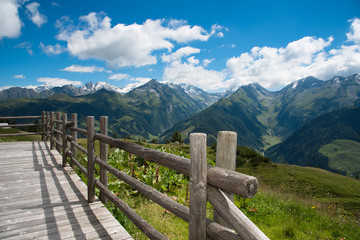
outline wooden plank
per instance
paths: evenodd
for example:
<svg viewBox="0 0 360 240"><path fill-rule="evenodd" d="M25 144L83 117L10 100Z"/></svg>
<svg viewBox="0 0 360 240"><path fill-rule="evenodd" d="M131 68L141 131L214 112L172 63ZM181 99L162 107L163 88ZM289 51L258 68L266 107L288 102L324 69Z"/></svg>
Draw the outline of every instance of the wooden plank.
<svg viewBox="0 0 360 240"><path fill-rule="evenodd" d="M101 190L107 195L108 199L114 203L126 216L129 220L133 222L145 235L151 239L158 240L162 239L163 240L169 239L168 238L159 232L145 220L141 217L131 208L123 201L120 199L113 193L108 189L103 186L100 181L96 181L95 183L97 187Z"/></svg>
<svg viewBox="0 0 360 240"><path fill-rule="evenodd" d="M50 115L50 149L53 150L54 146L54 112L51 112Z"/></svg>
<svg viewBox="0 0 360 240"><path fill-rule="evenodd" d="M93 222L111 219L114 217L106 213L103 209L99 209L96 211L88 210L86 211L82 208L78 208L77 211L68 210L61 213L58 209L56 217L55 214L52 220L45 220L44 215L35 215L34 218L29 219L26 221L17 221L22 219L11 218L12 222L16 221L16 224L12 223L12 224L0 227L0 238L3 238L13 236L17 236L21 231L21 234L35 232L42 230L50 229L55 228L61 226L68 225L70 221L87 222ZM46 214L52 214L51 212ZM93 215L96 214L96 217Z"/></svg>
<svg viewBox="0 0 360 240"><path fill-rule="evenodd" d="M222 191L217 188L211 187L213 186L208 186L208 196L209 202L213 205L215 209L222 218L233 227L242 238L243 239L269 240L269 238L239 209Z"/></svg>
<svg viewBox="0 0 360 240"><path fill-rule="evenodd" d="M61 168L62 158L56 150L52 150L43 142L0 143L0 239L107 239L132 239L101 202L97 199L89 205L86 199L86 186L70 167Z"/></svg>
<svg viewBox="0 0 360 240"><path fill-rule="evenodd" d="M115 139L101 134L95 133L95 138L108 144L119 148L136 155L151 162L156 163L174 170L187 176L190 174L190 160L179 156L144 147L135 143L127 142L119 139ZM208 165L207 180L208 184L218 187L230 193L234 193L246 198L252 198L256 194L258 187L258 180L254 177L230 170Z"/></svg>
<svg viewBox="0 0 360 240"><path fill-rule="evenodd" d="M0 120L17 119L39 119L43 116L7 116L3 117L0 117Z"/></svg>
<svg viewBox="0 0 360 240"><path fill-rule="evenodd" d="M236 132L226 131L219 131L217 135L216 161L216 166L220 168L223 168L235 171L236 167L236 161L237 139L237 134ZM213 217L214 221L224 226L229 228L230 226L226 221L222 219L220 215L215 211L214 210ZM231 193L225 193L231 201L234 201L234 195Z"/></svg>
<svg viewBox="0 0 360 240"><path fill-rule="evenodd" d="M66 136L67 132L66 130L67 114L65 113L63 113L62 118L63 123L62 138L62 165L64 168L67 164L67 156L66 152L67 148L67 140Z"/></svg>
<svg viewBox="0 0 360 240"><path fill-rule="evenodd" d="M100 133L106 136L108 135L108 117L106 116L101 116L100 119ZM100 143L100 159L105 162L107 162L108 158L108 144L101 142ZM100 166L100 182L106 187L108 187L108 178L107 171L104 167ZM106 204L108 200L106 196L103 192L100 192L100 200L105 204Z"/></svg>
<svg viewBox="0 0 360 240"><path fill-rule="evenodd" d="M61 139L60 141L61 136L59 132L60 132L60 125L61 125L58 121L62 120L61 119L61 114L60 112L56 112L56 120L53 122L56 122L56 140L55 138L56 148L59 153L61 149L60 148L60 144L58 143L61 143Z"/></svg>
<svg viewBox="0 0 360 240"><path fill-rule="evenodd" d="M87 141L87 173L88 197L88 202L90 203L94 202L95 198L95 164L94 159L95 155L94 134L94 117L92 116L88 116L87 119L87 134L88 132Z"/></svg>
<svg viewBox="0 0 360 240"><path fill-rule="evenodd" d="M39 132L41 133L37 132L30 132L26 133L20 133L4 134L0 134L0 137L6 137L19 136L23 136L36 135L40 135L43 133Z"/></svg>
<svg viewBox="0 0 360 240"><path fill-rule="evenodd" d="M72 156L75 158L73 159L77 159L77 149L72 143L71 145L71 148ZM74 127L77 127L77 113L72 113L71 117L71 121L74 123ZM73 139L74 142L77 142L77 135L78 135L76 131L71 130L71 135ZM70 162L72 167L76 166L75 165L72 160Z"/></svg>
<svg viewBox="0 0 360 240"><path fill-rule="evenodd" d="M0 128L7 128L11 127L9 128L18 127L25 127L38 126L42 126L42 124L11 124L13 125L8 125L0 126Z"/></svg>
<svg viewBox="0 0 360 240"><path fill-rule="evenodd" d="M190 194L190 201L189 208L190 212L189 223L189 240L206 240L206 211L207 197L206 193L207 189L207 159L206 155L207 151L206 146L206 134L200 133L191 133L190 136L190 181L189 179L190 186L189 190Z"/></svg>

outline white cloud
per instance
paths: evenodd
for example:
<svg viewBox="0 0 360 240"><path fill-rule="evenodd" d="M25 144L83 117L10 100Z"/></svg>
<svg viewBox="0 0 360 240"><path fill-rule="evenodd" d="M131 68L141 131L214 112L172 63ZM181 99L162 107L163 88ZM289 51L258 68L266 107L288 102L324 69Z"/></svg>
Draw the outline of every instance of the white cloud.
<svg viewBox="0 0 360 240"><path fill-rule="evenodd" d="M32 46L32 44L28 42L21 42L23 43L19 43L16 47L15 45L15 48L21 48L26 49L29 54L29 55L33 55Z"/></svg>
<svg viewBox="0 0 360 240"><path fill-rule="evenodd" d="M339 48L328 49L334 39L331 36L327 41L321 38L309 37L305 37L299 40L289 43L285 48L255 47L248 53L244 53L237 57L230 58L227 62L227 72L231 77L230 81L237 85L241 85L256 82L267 88L274 88L286 85L296 80L309 76L313 76L324 80L332 78L334 76L348 76L356 73L360 73L360 20L356 18L351 21L350 32L346 34L348 41Z"/></svg>
<svg viewBox="0 0 360 240"><path fill-rule="evenodd" d="M200 49L187 46L179 49L175 52L171 54L165 55L165 54L161 57L163 62L169 62L181 60L182 57L188 56L193 54L200 53L201 50Z"/></svg>
<svg viewBox="0 0 360 240"><path fill-rule="evenodd" d="M164 81L170 82L178 84L185 83L196 86L205 90L215 90L229 87L230 86L228 81L224 81L226 76L225 73L212 70L208 70L201 66L197 65L198 61L194 58L190 60L188 59L188 63L182 63L178 61L175 61L165 68L163 76Z"/></svg>
<svg viewBox="0 0 360 240"><path fill-rule="evenodd" d="M228 29L220 25L216 24L215 24L213 25L212 25L211 29L211 33L213 34L217 33L216 35L221 38L224 37L224 33L220 31L222 30L229 31Z"/></svg>
<svg viewBox="0 0 360 240"><path fill-rule="evenodd" d="M189 64L194 65L198 65L199 64L199 60L197 59L193 56L191 58L190 56L187 60Z"/></svg>
<svg viewBox="0 0 360 240"><path fill-rule="evenodd" d="M17 1L15 0L1 0L0 3L0 40L5 37L12 38L18 38L21 32L21 21L19 17L18 10L19 5Z"/></svg>
<svg viewBox="0 0 360 240"><path fill-rule="evenodd" d="M315 72L311 71L312 65L314 62L319 60L319 56L326 55L325 48L329 46L333 39L330 37L327 41L321 38L318 39L313 37L305 37L301 39L290 43L285 48L257 47L252 48L251 53L244 53L237 57L230 58L227 62L227 67L233 81L240 85L256 82L267 88L271 88L288 84L295 80L311 75L314 75Z"/></svg>
<svg viewBox="0 0 360 240"><path fill-rule="evenodd" d="M47 22L47 17L39 12L39 10L40 4L36 2L32 2L32 3L26 5L27 13L28 16L31 21L40 28L43 24Z"/></svg>
<svg viewBox="0 0 360 240"><path fill-rule="evenodd" d="M56 2L52 2L51 6L54 8L61 8L61 5L60 4Z"/></svg>
<svg viewBox="0 0 360 240"><path fill-rule="evenodd" d="M42 49L43 53L44 53L49 56L53 55L57 55L63 52L64 51L63 47L59 44L57 42L57 44L53 46L51 45L46 45L48 46L44 45L41 41L39 47Z"/></svg>
<svg viewBox="0 0 360 240"><path fill-rule="evenodd" d="M347 33L346 35L348 39L348 41L351 41L357 44L360 44L360 20L359 18L355 18L349 21L352 21L350 28L351 28L351 32Z"/></svg>
<svg viewBox="0 0 360 240"><path fill-rule="evenodd" d="M21 75L14 75L14 78L21 79L25 79L26 77L24 75L20 74Z"/></svg>
<svg viewBox="0 0 360 240"><path fill-rule="evenodd" d="M195 40L206 41L214 34L216 34L217 28L208 34L201 26L193 26L187 25L185 21L173 20L167 21L163 19L154 20L148 19L142 24L130 24L132 25L118 24L111 27L111 19L102 13L91 13L87 15L79 18L82 23L77 27L73 26L69 18L64 18L56 24L60 29L57 39L67 41L67 50L73 55L82 59L89 59L91 58L106 61L110 66L115 67L135 66L138 67L157 63L157 59L153 52L157 50L170 50L174 48L174 42L179 43L187 43Z"/></svg>
<svg viewBox="0 0 360 240"><path fill-rule="evenodd" d="M44 78L39 78L38 77L37 82L45 83L45 85L53 87L60 86L68 85L72 85L77 86L82 85L82 82L80 81L73 81L66 79L56 78L46 77L42 77Z"/></svg>
<svg viewBox="0 0 360 240"><path fill-rule="evenodd" d="M109 77L108 79L111 80L119 81L124 79L128 79L130 76L127 74L117 73L119 74L114 74Z"/></svg>
<svg viewBox="0 0 360 240"><path fill-rule="evenodd" d="M105 69L101 67L91 66L84 66L76 65L72 65L68 67L67 66L64 70L63 68L62 71L73 72L86 73L101 72L105 71Z"/></svg>
<svg viewBox="0 0 360 240"><path fill-rule="evenodd" d="M212 62L216 59L213 58L211 59L204 59L203 62L203 66L206 67Z"/></svg>

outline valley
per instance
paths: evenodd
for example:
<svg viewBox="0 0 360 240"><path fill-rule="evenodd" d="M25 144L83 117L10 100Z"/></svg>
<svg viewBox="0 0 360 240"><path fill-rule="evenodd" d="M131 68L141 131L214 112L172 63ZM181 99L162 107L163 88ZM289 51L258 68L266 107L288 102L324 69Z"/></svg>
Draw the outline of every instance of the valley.
<svg viewBox="0 0 360 240"><path fill-rule="evenodd" d="M344 172L344 175L350 176L359 179L360 159L360 142L349 140L341 139L337 139L323 146L319 150L319 152L329 158L329 167L333 169L337 169ZM355 168L358 171L354 171Z"/></svg>
<svg viewBox="0 0 360 240"><path fill-rule="evenodd" d="M358 129L355 125L360 125L358 121L357 110L360 106L360 75L356 74L348 77L335 77L325 81L310 77L298 80L278 91L272 92L267 90L256 83L245 85L235 89L231 89L221 94L208 93L198 88L183 84L178 85L152 80L141 86L121 92L118 88L102 82L96 84L88 83L80 87L67 86L45 89L37 94L42 95L36 98L27 95L29 90L15 88L0 92L1 99L0 104L0 115L14 115L31 114L35 112L50 111L78 112L80 121L87 115L93 115L97 118L102 115L109 116L110 135L123 138L143 139L147 141L168 142L176 131L180 132L185 143L189 142L189 132L202 132L208 135L208 145L215 143L217 131L226 130L238 132L238 145L249 147L270 157L273 162L285 163L324 168L328 170L338 171L329 166L328 157L319 153L319 148L337 139L333 136L341 136L345 139L357 140ZM319 124L318 122L332 120L330 125ZM324 114L331 114L323 118Z"/></svg>

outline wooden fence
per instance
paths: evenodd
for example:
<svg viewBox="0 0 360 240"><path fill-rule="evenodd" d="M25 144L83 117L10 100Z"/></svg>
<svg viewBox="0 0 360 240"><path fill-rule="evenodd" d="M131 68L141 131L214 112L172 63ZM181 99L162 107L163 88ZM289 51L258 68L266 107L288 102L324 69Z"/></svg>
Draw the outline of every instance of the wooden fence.
<svg viewBox="0 0 360 240"><path fill-rule="evenodd" d="M44 141L50 141L50 149L56 148L63 155L62 165L66 166L69 157L71 166L76 166L87 176L88 190L88 202L92 203L95 199L95 187L100 189L100 199L104 204L109 200L115 204L142 232L151 239L168 239L138 215L123 201L107 188L107 172L111 173L118 178L134 188L154 202L160 205L183 220L189 223L189 239L225 239L229 240L236 239L268 239L265 234L240 211L233 202L233 193L246 198L251 198L256 194L258 187L258 182L256 178L235 171L236 143L236 132L219 132L217 147L217 167L207 165L206 150L206 134L198 133L190 133L190 160L185 158L155 150L136 144L107 136L108 128L108 118L104 116L100 117L100 133L94 132L94 116L87 116L87 129L78 128L77 119L77 114L73 113L69 122L66 113L43 112L42 116L16 117L16 119L27 118L42 118L42 132L31 134L41 134ZM188 208L138 180L111 166L107 163L108 151L108 145L116 147L149 161L169 168L190 177L190 203ZM214 207L214 221L206 219L206 204L208 200ZM83 166L77 159L78 149L87 155L87 166ZM80 146L77 142L78 132L87 137L87 148ZM100 157L95 156L94 141L100 141ZM100 165L100 180L95 179L95 164ZM0 119L15 119L15 117L0 117Z"/></svg>

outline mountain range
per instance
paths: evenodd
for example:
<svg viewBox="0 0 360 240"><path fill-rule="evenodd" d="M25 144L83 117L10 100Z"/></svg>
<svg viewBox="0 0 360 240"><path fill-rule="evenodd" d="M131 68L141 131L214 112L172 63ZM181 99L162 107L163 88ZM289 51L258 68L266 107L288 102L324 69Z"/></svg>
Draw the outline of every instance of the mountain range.
<svg viewBox="0 0 360 240"><path fill-rule="evenodd" d="M92 94L102 89L104 89L112 92L116 92L121 94L125 94L133 89L129 87L120 88L107 83L108 82L102 81L104 82L98 82L95 84L89 82L79 87L76 87L72 85L67 85L59 87L60 86L54 86L47 84L39 86L23 87L14 87L4 90L0 92L0 101L15 99L20 98L30 98L34 99L41 98L47 98L53 95L61 94L65 94L71 96L80 96L85 95Z"/></svg>
<svg viewBox="0 0 360 240"><path fill-rule="evenodd" d="M130 136L135 137L143 137L149 140L156 138L164 142L170 139L175 131L179 131L186 143L190 132L203 132L208 134L208 144L216 141L217 132L223 130L236 131L238 135L238 144L249 147L270 156L273 161L295 163L300 165L309 164L294 159L287 159L289 155L281 151L281 143L286 144L288 139L302 131L301 127L321 116L341 109L360 106L360 75L356 74L348 77L335 77L325 81L310 77L304 78L294 82L279 91L269 91L255 83L239 87L220 94L211 94L193 86L182 84L178 85L166 83L161 83L156 80L152 80L145 84L127 92L102 82L96 84L88 83L81 87L67 86L38 90L18 88L8 89L0 92L0 115L30 115L46 111L78 112L80 120L89 115L93 115L97 118L102 115L109 115L110 131L120 137ZM336 115L324 115L330 118L341 118ZM316 141L316 134L311 137ZM303 139L301 144L306 145Z"/></svg>
<svg viewBox="0 0 360 240"><path fill-rule="evenodd" d="M145 84L130 91L125 94L120 94L108 85L99 83L95 85L88 83L78 88L70 85L69 86L57 87L40 92L41 97L36 99L31 97L25 98L15 98L21 94L8 95L14 91L27 92L34 93L28 89L15 88L2 91L1 93L6 92L8 97L13 100L5 100L0 102L0 115L31 115L45 111L50 111L77 112L79 116L79 121L86 122L84 118L89 115L93 115L97 118L103 115L109 116L109 123L111 132L122 137L128 136L139 137L144 137L147 139L155 138L178 122L207 107L218 99L218 95L208 93L197 88L185 85L175 85L163 84L154 79ZM87 92L94 92L91 94L83 94Z"/></svg>
<svg viewBox="0 0 360 240"><path fill-rule="evenodd" d="M207 133L209 142L214 142L218 130L230 130L238 132L238 144L248 146L261 152L287 138L308 121L323 114L347 107L356 106L360 106L360 75L356 74L348 77L335 77L326 81L319 80L313 77L309 77L296 81L279 91L273 92L269 91L255 83L243 86L228 97L224 97L208 108L177 124L162 135L162 139L167 139L176 130L180 131L187 141L189 132L198 131Z"/></svg>

